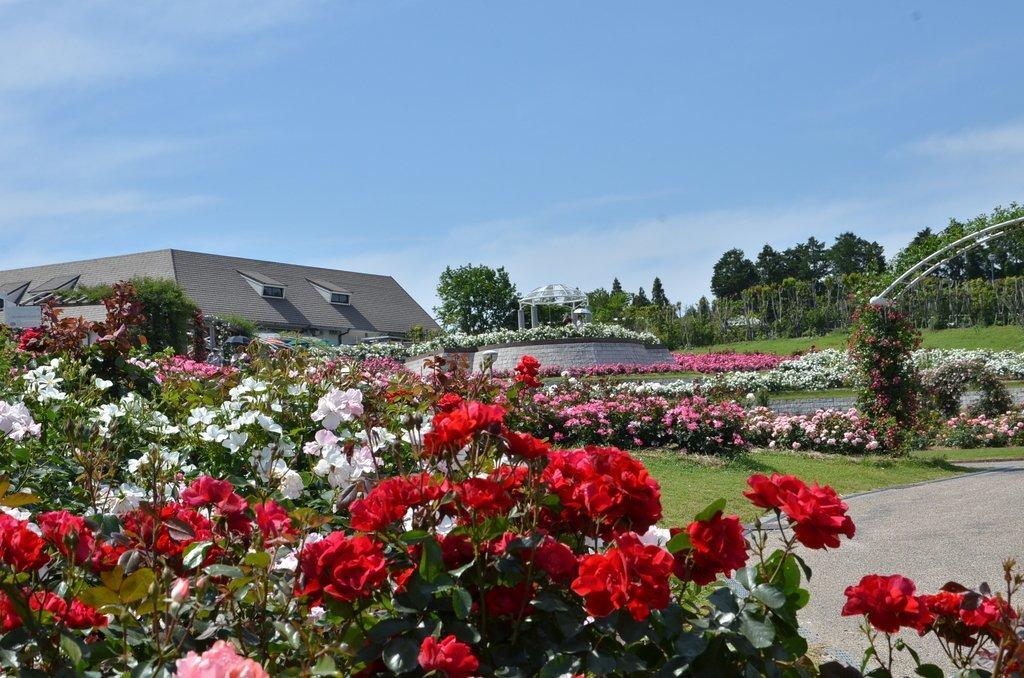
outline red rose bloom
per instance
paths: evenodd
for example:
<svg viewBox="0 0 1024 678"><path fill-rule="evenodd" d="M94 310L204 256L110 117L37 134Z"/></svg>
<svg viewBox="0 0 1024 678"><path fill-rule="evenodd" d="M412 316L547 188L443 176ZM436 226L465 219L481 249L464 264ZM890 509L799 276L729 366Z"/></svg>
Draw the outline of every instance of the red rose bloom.
<svg viewBox="0 0 1024 678"><path fill-rule="evenodd" d="M4 513L0 513L0 561L10 566L17 571L24 572L37 570L50 561L45 549L46 541L29 528L28 522L18 520Z"/></svg>
<svg viewBox="0 0 1024 678"><path fill-rule="evenodd" d="M96 541L94 550L90 556L89 563L93 570L97 572L106 572L112 570L116 567L121 556L128 550L126 545L102 541Z"/></svg>
<svg viewBox="0 0 1024 678"><path fill-rule="evenodd" d="M470 562L474 556L474 551L473 544L468 535L449 535L437 537L441 549L442 557L446 569L451 570L455 569Z"/></svg>
<svg viewBox="0 0 1024 678"><path fill-rule="evenodd" d="M508 446L509 453L518 457L529 460L543 458L547 457L551 450L550 445L546 442L524 433L516 433L507 429L503 434Z"/></svg>
<svg viewBox="0 0 1024 678"><path fill-rule="evenodd" d="M37 328L28 328L23 330L19 338L18 350L29 352L42 352L44 348L44 335L41 329Z"/></svg>
<svg viewBox="0 0 1024 678"><path fill-rule="evenodd" d="M829 486L815 486L806 487L795 493L788 495L783 502L782 510L795 522L794 533L799 542L810 549L836 548L840 546L839 536L844 535L848 538L854 538L855 526L852 520L846 513L848 505L840 499L836 492Z"/></svg>
<svg viewBox="0 0 1024 678"><path fill-rule="evenodd" d="M490 405L474 401L461 404L449 412L440 412L434 418L432 424L433 430L424 435L424 448L427 454L437 454L456 451L467 445L475 434L487 431L499 433L504 419L505 409L498 405Z"/></svg>
<svg viewBox="0 0 1024 678"><path fill-rule="evenodd" d="M432 636L425 637L422 642L418 656L419 663L424 672L436 671L449 678L469 678L479 669L479 662L468 645L457 640L454 635L449 635L439 641Z"/></svg>
<svg viewBox="0 0 1024 678"><path fill-rule="evenodd" d="M791 475L781 475L774 472L770 478L762 474L755 474L749 477L747 482L751 489L742 493L756 506L770 510L777 509L781 510L783 498L807 486L803 481Z"/></svg>
<svg viewBox="0 0 1024 678"><path fill-rule="evenodd" d="M76 599L72 600L70 604L59 596L48 591L38 591L30 594L28 600L30 609L37 611L45 611L51 613L56 621L63 624L71 629L82 629L104 627L109 623L106 616L101 614L95 609Z"/></svg>
<svg viewBox="0 0 1024 678"><path fill-rule="evenodd" d="M526 582L521 582L513 586L493 586L486 591L484 598L487 615L499 617L516 617L530 610L529 602L532 598L533 589L527 587Z"/></svg>
<svg viewBox="0 0 1024 678"><path fill-rule="evenodd" d="M78 564L84 564L89 560L93 552L95 544L94 533L82 517L76 516L65 510L48 512L38 515L36 521L46 539L66 558Z"/></svg>
<svg viewBox="0 0 1024 678"><path fill-rule="evenodd" d="M473 522L497 515L505 515L513 506L515 502L500 482L486 478L470 478L458 484L454 487L457 498L456 507Z"/></svg>
<svg viewBox="0 0 1024 678"><path fill-rule="evenodd" d="M975 606L962 605L958 615L966 626L976 629L987 629L1002 618L1004 610L1010 613L1009 616L1014 616L1011 610L1000 605L1000 601L991 597L980 597Z"/></svg>
<svg viewBox="0 0 1024 678"><path fill-rule="evenodd" d="M221 514L228 515L242 512L248 508L247 501L235 492L232 484L228 481L215 479L209 476L200 476L186 489L181 494L181 502L193 508L212 506Z"/></svg>
<svg viewBox="0 0 1024 678"><path fill-rule="evenodd" d="M436 409L441 412L449 412L461 405L464 401L460 395L450 392L444 394L439 400L437 404Z"/></svg>
<svg viewBox="0 0 1024 678"><path fill-rule="evenodd" d="M353 502L350 507L351 527L359 531L370 532L381 530L404 517L408 509L420 506L439 499L445 494L444 489L427 473L406 476L400 476L386 479L373 488L365 498Z"/></svg>
<svg viewBox="0 0 1024 678"><path fill-rule="evenodd" d="M842 610L842 616L864 615L872 626L881 632L896 633L901 627L912 628L920 631L931 623L931 615L922 599L915 595L915 584L910 580L900 575L885 576L875 574L864 576L857 585L847 587L845 591L847 601Z"/></svg>
<svg viewBox="0 0 1024 678"><path fill-rule="evenodd" d="M627 609L634 619L641 621L648 617L651 609L662 609L669 604L669 578L673 565L673 556L660 547L644 545L635 533L626 533L618 538L615 546L600 554L586 556L580 563L578 576L572 583L572 590L584 598L587 611L596 618L606 616L619 609Z"/></svg>
<svg viewBox="0 0 1024 678"><path fill-rule="evenodd" d="M213 538L212 524L206 517L181 504L173 503L162 506L159 510L159 522L155 521L150 510L136 509L125 514L123 520L124 532L135 541L136 545L145 550L152 550L172 561L180 569L180 555L189 544L199 541L209 541ZM211 549L205 564L214 560L217 554L215 549Z"/></svg>
<svg viewBox="0 0 1024 678"><path fill-rule="evenodd" d="M552 493L558 496L561 506L559 512L545 511L545 522L556 531L575 531L590 535L596 531L600 536L609 537L618 531L631 530L642 534L662 517L659 486L643 464L628 454L616 448L588 447L582 450L553 451L541 477Z"/></svg>
<svg viewBox="0 0 1024 678"><path fill-rule="evenodd" d="M286 538L298 534L297 530L293 527L291 519L286 510L273 500L255 505L254 510L257 525L266 540L270 540Z"/></svg>
<svg viewBox="0 0 1024 678"><path fill-rule="evenodd" d="M540 362L532 356L528 355L524 355L514 369L515 375L515 381L529 388L539 388L542 384L537 377L540 369Z"/></svg>
<svg viewBox="0 0 1024 678"><path fill-rule="evenodd" d="M855 526L851 518L845 514L848 508L831 486L808 485L794 476L783 476L775 473L769 478L760 474L752 475L747 481L751 489L743 493L753 504L762 508L781 511L787 515L794 524L793 529L797 540L805 546L814 549L840 547L839 535L844 535L851 539L855 533Z"/></svg>
<svg viewBox="0 0 1024 678"><path fill-rule="evenodd" d="M742 525L737 516L723 517L720 510L710 520L692 522L687 529L692 548L677 552L674 556L674 572L682 581L692 581L703 586L715 580L720 573L730 577L733 571L744 566L748 557L747 546Z"/></svg>
<svg viewBox="0 0 1024 678"><path fill-rule="evenodd" d="M376 593L387 577L387 565L382 548L378 543L365 536L347 537L343 532L333 532L323 539L306 545L299 554L299 568L302 575L303 587L296 582L296 592L309 597L311 605L317 604L326 595L343 602L369 597Z"/></svg>
<svg viewBox="0 0 1024 678"><path fill-rule="evenodd" d="M22 625L22 621L6 593L0 592L0 632L5 633L20 627Z"/></svg>
<svg viewBox="0 0 1024 678"><path fill-rule="evenodd" d="M576 554L565 544L548 536L543 543L537 548L533 557L533 561L537 567L548 575L553 581L561 583L568 583L577 577L579 563Z"/></svg>

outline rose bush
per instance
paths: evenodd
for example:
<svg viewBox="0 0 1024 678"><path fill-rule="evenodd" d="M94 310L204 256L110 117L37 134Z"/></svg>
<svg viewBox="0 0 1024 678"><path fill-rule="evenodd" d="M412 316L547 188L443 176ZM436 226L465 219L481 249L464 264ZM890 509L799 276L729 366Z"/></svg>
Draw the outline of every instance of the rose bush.
<svg viewBox="0 0 1024 678"><path fill-rule="evenodd" d="M558 449L519 428L538 408L534 364L524 360L518 381L504 381L442 368L422 378L395 367L326 359L299 351L257 352L238 371L211 379L158 379L159 367L124 359L118 372L99 377L91 349L57 356L21 354L14 372L0 381L0 473L0 662L4 671L152 675L355 675L442 673L446 675L814 673L795 615L807 600L796 549L834 547L853 533L843 505L830 490L786 478L769 507L781 518L747 532L720 500L692 519L663 514L660 488L639 460L611 446ZM743 414L736 406L694 398L666 404L649 428L733 445Z"/></svg>

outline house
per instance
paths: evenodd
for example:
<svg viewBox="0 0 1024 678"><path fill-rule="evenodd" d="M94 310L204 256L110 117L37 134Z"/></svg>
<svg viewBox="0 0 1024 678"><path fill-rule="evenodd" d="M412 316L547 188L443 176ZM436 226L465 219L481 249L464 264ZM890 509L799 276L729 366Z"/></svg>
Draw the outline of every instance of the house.
<svg viewBox="0 0 1024 678"><path fill-rule="evenodd" d="M104 285L143 277L173 279L208 317L238 316L253 322L263 333L290 331L336 343L352 344L376 337L406 337L414 326L435 331L439 326L393 277L172 249L0 271L0 297L20 306L38 305L53 297L71 301L75 287ZM67 308L67 314L102 317L99 308L85 306Z"/></svg>

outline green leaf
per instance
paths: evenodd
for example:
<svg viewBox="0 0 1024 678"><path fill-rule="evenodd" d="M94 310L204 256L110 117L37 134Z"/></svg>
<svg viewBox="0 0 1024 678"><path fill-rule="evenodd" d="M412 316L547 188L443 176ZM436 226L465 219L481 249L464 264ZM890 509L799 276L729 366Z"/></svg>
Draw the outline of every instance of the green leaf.
<svg viewBox="0 0 1024 678"><path fill-rule="evenodd" d="M394 673L399 674L405 673L415 670L418 666L419 645L411 638L395 638L385 646L381 655L386 667Z"/></svg>
<svg viewBox="0 0 1024 678"><path fill-rule="evenodd" d="M748 614L742 614L740 618L740 631L751 643L755 648L762 649L770 647L775 637L775 632L773 626Z"/></svg>
<svg viewBox="0 0 1024 678"><path fill-rule="evenodd" d="M724 509L726 505L726 500L723 498L719 498L713 502L695 516L695 521L706 521L712 519L716 514Z"/></svg>
<svg viewBox="0 0 1024 678"><path fill-rule="evenodd" d="M548 662L543 666L538 674L539 678L571 678L579 672L581 662L579 658L572 655L565 654L561 654Z"/></svg>
<svg viewBox="0 0 1024 678"><path fill-rule="evenodd" d="M150 588L155 580L154 571L146 567L138 570L123 580L120 587L119 596L122 602L133 602L143 599L149 592Z"/></svg>
<svg viewBox="0 0 1024 678"><path fill-rule="evenodd" d="M69 658L76 667L82 662L83 658L82 648L76 640L69 635L62 633L59 640L60 647Z"/></svg>
<svg viewBox="0 0 1024 678"><path fill-rule="evenodd" d="M419 572L425 581L432 582L436 580L445 570L442 553L440 547L435 539L431 538L422 542L422 550L419 568Z"/></svg>
<svg viewBox="0 0 1024 678"><path fill-rule="evenodd" d="M237 579L244 576L244 573L239 567L221 564L213 564L205 567L205 572L209 575L215 577L226 577L232 579Z"/></svg>
<svg viewBox="0 0 1024 678"><path fill-rule="evenodd" d="M944 674L941 668L933 664L922 664L916 668L916 674L927 678L943 678Z"/></svg>
<svg viewBox="0 0 1024 678"><path fill-rule="evenodd" d="M182 563L185 569L190 570L198 568L204 562L209 551L213 544L208 541L194 542L185 548Z"/></svg>
<svg viewBox="0 0 1024 678"><path fill-rule="evenodd" d="M783 607L786 602L786 595L778 589L772 586L761 584L754 587L751 591L751 597L759 601L771 609L777 609Z"/></svg>
<svg viewBox="0 0 1024 678"><path fill-rule="evenodd" d="M317 676L333 676L337 674L337 668L333 659L328 656L323 656L312 669L312 675Z"/></svg>
<svg viewBox="0 0 1024 678"><path fill-rule="evenodd" d="M459 619L466 619L470 614L472 606L472 598L468 591L460 587L454 587L451 592L451 598L454 612Z"/></svg>
<svg viewBox="0 0 1024 678"><path fill-rule="evenodd" d="M676 553L680 551L692 548L692 544L689 535L686 531L681 531L670 538L666 545L666 549L671 553Z"/></svg>

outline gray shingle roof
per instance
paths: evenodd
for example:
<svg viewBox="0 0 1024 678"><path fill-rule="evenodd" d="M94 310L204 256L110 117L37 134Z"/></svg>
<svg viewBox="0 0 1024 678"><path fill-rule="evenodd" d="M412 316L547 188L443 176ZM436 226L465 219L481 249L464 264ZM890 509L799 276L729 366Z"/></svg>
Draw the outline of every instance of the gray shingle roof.
<svg viewBox="0 0 1024 678"><path fill-rule="evenodd" d="M427 313L392 277L178 250L162 250L149 252L5 271L0 271L0 289L27 280L37 286L57 276L80 276L78 286L93 286L142 277L174 279L204 312L211 315L240 315L266 328L295 328L315 327L330 330L356 329L388 333L407 332L414 324L433 330L438 326ZM350 305L331 305L310 282L327 283L350 294ZM239 271L263 283L286 287L285 298L264 298L253 290Z"/></svg>

